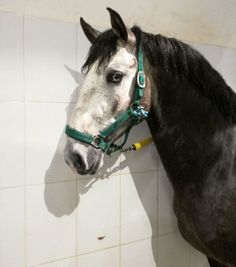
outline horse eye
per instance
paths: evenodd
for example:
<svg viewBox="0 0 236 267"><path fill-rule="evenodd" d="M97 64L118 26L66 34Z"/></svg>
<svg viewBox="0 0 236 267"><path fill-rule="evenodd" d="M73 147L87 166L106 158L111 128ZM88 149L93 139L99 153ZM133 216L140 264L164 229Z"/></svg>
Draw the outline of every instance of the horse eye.
<svg viewBox="0 0 236 267"><path fill-rule="evenodd" d="M107 77L107 81L108 83L112 83L116 84L120 83L123 77L123 74L119 72L112 72L108 74Z"/></svg>

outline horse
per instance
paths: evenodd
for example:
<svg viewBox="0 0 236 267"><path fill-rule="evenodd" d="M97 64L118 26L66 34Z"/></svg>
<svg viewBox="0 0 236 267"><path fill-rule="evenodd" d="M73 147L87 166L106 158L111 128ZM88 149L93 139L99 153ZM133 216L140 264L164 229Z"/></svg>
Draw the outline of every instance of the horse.
<svg viewBox="0 0 236 267"><path fill-rule="evenodd" d="M220 75L201 54L190 46L174 38L169 38L159 34L156 35L142 31L138 26L127 27L118 13L108 7L112 28L100 33L81 18L80 22L84 32L91 43L91 47L83 69L85 77L74 112L69 123L66 128L67 140L65 148L65 161L75 172L81 174L95 174L102 165L104 153L110 154L122 148L132 127L142 121L146 120L165 170L174 190L173 208L177 218L179 231L185 240L198 250L206 255L211 267L236 267L236 162L235 158L236 148L235 128L236 118L236 95ZM123 135L125 140L121 145L116 144L116 140Z"/></svg>

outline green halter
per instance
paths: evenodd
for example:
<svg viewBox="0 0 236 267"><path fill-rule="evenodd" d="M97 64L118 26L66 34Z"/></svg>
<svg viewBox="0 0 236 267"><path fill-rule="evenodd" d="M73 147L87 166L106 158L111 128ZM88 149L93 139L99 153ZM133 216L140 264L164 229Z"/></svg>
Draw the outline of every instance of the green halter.
<svg viewBox="0 0 236 267"><path fill-rule="evenodd" d="M145 111L141 104L141 100L144 95L145 82L145 78L143 62L143 54L140 46L138 52L138 65L137 80L134 93L134 98L128 110L123 113L110 125L104 129L94 136L87 133L81 132L67 125L65 131L66 135L76 140L89 144L98 149L100 149L109 155L114 152L122 149L126 142L130 131L133 126L138 124L144 119L148 118L148 111ZM113 134L119 130L123 126L128 122L130 122L128 127L124 134L124 141L120 145L113 143L115 142L108 141Z"/></svg>

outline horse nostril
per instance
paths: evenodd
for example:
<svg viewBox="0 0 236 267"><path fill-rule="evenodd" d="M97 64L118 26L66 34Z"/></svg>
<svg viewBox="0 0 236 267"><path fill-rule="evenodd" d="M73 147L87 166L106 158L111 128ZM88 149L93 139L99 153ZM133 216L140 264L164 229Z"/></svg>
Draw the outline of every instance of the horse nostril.
<svg viewBox="0 0 236 267"><path fill-rule="evenodd" d="M81 171L85 171L86 169L86 164L82 156L78 154L75 154L74 157L74 166L75 166L77 170Z"/></svg>

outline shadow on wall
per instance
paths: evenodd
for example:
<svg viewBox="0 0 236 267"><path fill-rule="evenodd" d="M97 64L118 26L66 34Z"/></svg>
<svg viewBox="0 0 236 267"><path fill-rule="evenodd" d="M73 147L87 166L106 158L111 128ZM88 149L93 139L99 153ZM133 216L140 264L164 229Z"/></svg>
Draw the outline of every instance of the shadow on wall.
<svg viewBox="0 0 236 267"><path fill-rule="evenodd" d="M74 181L78 178L77 174L72 177L71 173L69 179L63 179L64 182L58 191L58 187L51 186L54 181L55 183L55 173L70 173L64 169L68 168L66 165L61 163L64 162L64 157L63 152L65 144L65 136L63 128L62 133L59 140L56 151L45 175L45 184L44 197L47 208L50 213L57 217L61 217L73 213L80 203L80 197L88 192L95 182L101 179L108 179L113 174L128 167L131 175L135 173L135 169L128 165L127 157L117 165L116 163L119 157L119 153L115 153L110 157L105 155L104 160L104 165L97 176L86 176L86 183L83 187L79 187L78 191L73 187L69 181ZM142 196L144 188L143 187L143 183L141 183L136 179L132 178L134 183L139 197L142 202L143 207L149 219L152 229L152 233L156 233L157 225L152 225L153 221L151 218L150 205L149 201L146 201ZM79 86L74 91L70 99L75 99L74 97L81 86L83 78L82 74L65 66L66 69L70 74ZM152 252L157 265L156 251L157 253L157 239L152 236ZM74 105L68 104L66 111L67 123L71 116L74 108ZM75 191L78 194L75 201L74 195Z"/></svg>

